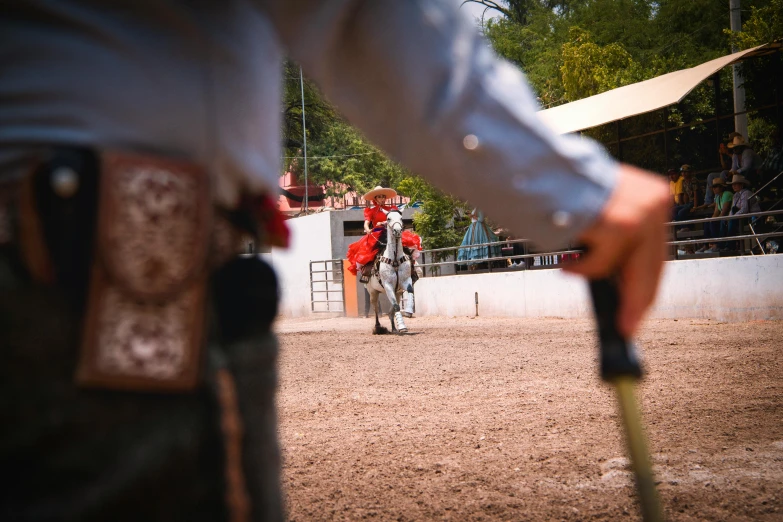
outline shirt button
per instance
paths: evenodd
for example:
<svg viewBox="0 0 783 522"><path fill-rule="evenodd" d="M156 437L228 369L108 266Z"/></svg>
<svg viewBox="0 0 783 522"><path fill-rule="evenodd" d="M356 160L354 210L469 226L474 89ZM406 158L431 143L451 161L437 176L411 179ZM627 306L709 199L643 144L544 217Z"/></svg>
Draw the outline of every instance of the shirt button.
<svg viewBox="0 0 783 522"><path fill-rule="evenodd" d="M67 199L73 196L77 191L79 187L79 180L78 175L74 170L69 167L57 167L51 174L50 180L51 186L54 192L63 199Z"/></svg>
<svg viewBox="0 0 783 522"><path fill-rule="evenodd" d="M476 150L479 144L479 141L476 135L472 134L467 134L463 139L463 145L465 149L470 150Z"/></svg>
<svg viewBox="0 0 783 522"><path fill-rule="evenodd" d="M552 221L555 226L561 228L567 227L571 224L572 220L572 216L569 212L563 211L555 211L552 216Z"/></svg>

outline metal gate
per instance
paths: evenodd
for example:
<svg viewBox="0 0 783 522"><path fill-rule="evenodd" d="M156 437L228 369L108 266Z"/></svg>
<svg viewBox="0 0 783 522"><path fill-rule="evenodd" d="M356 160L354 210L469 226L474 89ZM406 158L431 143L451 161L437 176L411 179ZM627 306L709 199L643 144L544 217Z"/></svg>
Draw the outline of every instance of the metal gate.
<svg viewBox="0 0 783 522"><path fill-rule="evenodd" d="M314 261L310 262L311 311L317 313L321 312L328 313L341 313L345 316L345 295L343 265L343 259L331 259L333 260Z"/></svg>

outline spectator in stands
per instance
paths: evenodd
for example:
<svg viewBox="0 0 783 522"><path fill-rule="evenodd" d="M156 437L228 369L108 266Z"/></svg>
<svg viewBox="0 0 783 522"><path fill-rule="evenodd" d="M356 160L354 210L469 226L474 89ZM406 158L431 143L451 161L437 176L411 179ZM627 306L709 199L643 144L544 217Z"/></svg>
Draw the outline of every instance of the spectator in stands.
<svg viewBox="0 0 783 522"><path fill-rule="evenodd" d="M735 215L759 212L761 211L758 201L750 189L750 181L740 174L736 174L732 177L731 184L734 193L732 203L731 211L730 215Z"/></svg>
<svg viewBox="0 0 783 522"><path fill-rule="evenodd" d="M683 182L683 178L680 172L674 168L670 168L667 173L670 179L670 193L673 198L673 202L675 206L682 205L684 201Z"/></svg>
<svg viewBox="0 0 783 522"><path fill-rule="evenodd" d="M731 185L734 192L730 216L759 212L761 211L757 198L753 194L749 187L750 183L745 177L740 174L735 174L732 178ZM729 221L728 228L728 235L736 235L741 229L740 222L745 220L734 219Z"/></svg>
<svg viewBox="0 0 783 522"><path fill-rule="evenodd" d="M674 212L674 221L680 221L689 219L691 211L698 205L698 180L694 179L691 165L685 164L679 169L682 177L682 203L676 206Z"/></svg>
<svg viewBox="0 0 783 522"><path fill-rule="evenodd" d="M772 150L766 159L762 163L759 169L759 180L761 184L765 184L770 181L776 176L783 171L783 146L781 142L779 130L775 129L770 136L773 144ZM783 188L783 177L777 179L776 187Z"/></svg>
<svg viewBox="0 0 783 522"><path fill-rule="evenodd" d="M733 197L733 192L726 190L726 182L720 177L713 179L711 188L714 198L714 210L712 216L714 218L728 216L730 211ZM704 238L718 238L726 236L728 229L728 221L714 221L705 223L704 230ZM698 253L702 252L709 253L718 251L718 243L710 243L709 246L705 245L696 251Z"/></svg>
<svg viewBox="0 0 783 522"><path fill-rule="evenodd" d="M727 137L726 141L719 146L719 153L721 166L724 171L728 172L739 168L739 158L735 151L733 151L733 147L728 146L733 143L734 138L738 137L742 137L741 133L735 132L731 132Z"/></svg>
<svg viewBox="0 0 783 522"><path fill-rule="evenodd" d="M739 168L739 155L735 154L732 149L729 149L727 145L733 142L734 137L741 137L741 133L733 132L728 135L727 141L720 143L718 151L722 171L710 173L707 177L706 182L704 203L700 208L712 208L714 204L713 179L720 177L726 183L729 179L729 172Z"/></svg>
<svg viewBox="0 0 783 522"><path fill-rule="evenodd" d="M749 144L745 141L744 137L740 135L734 137L732 142L727 145L738 157L739 163L737 167L733 166L730 175L740 175L744 177L753 179L762 162Z"/></svg>

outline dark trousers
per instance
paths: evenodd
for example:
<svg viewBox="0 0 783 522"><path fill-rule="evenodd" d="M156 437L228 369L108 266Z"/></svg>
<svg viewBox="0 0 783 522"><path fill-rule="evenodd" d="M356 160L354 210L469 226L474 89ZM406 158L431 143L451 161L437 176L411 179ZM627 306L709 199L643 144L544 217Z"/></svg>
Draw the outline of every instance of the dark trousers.
<svg viewBox="0 0 783 522"><path fill-rule="evenodd" d="M745 219L734 219L729 221L727 227L727 236L733 236L740 235L742 230L745 225L749 223L752 225L756 225L757 218L747 218ZM733 241L728 243L731 249L739 250L741 245L740 241Z"/></svg>
<svg viewBox="0 0 783 522"><path fill-rule="evenodd" d="M679 205L675 206L672 213L672 221L682 221L690 219L690 210L694 207L693 203L685 203L687 204Z"/></svg>
<svg viewBox="0 0 783 522"><path fill-rule="evenodd" d="M227 500L227 438L220 426L227 409L217 392L217 374L230 375L236 390L235 412L239 415L244 432L240 439L241 473L250 503L249 520L283 520L279 480L279 459L274 402L277 344L270 327L276 310L277 288L272 270L257 258L232 260L212 275L211 286L211 329L204 362L203 383L195 392L166 394L79 388L74 382L84 312L85 278L77 277L67 284L45 285L34 283L18 259L17 248L6 246L0 250L0 427L0 467L6 480L0 491L0 521L228 521L232 502ZM70 267L78 273L87 273L77 265L90 259L75 257ZM67 230L67 220L59 221L66 224L63 234L78 234L80 229Z"/></svg>
<svg viewBox="0 0 783 522"><path fill-rule="evenodd" d="M728 221L714 221L712 222L708 222L704 224L704 235L705 239L715 238L714 239L725 237L727 235L728 227ZM719 247L723 248L723 243L719 243Z"/></svg>

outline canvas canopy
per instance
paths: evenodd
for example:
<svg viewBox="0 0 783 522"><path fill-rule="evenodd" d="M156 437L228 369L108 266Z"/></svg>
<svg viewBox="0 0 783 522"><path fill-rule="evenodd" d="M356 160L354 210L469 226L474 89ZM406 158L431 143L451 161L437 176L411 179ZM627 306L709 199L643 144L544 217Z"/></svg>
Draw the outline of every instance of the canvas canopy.
<svg viewBox="0 0 783 522"><path fill-rule="evenodd" d="M637 83L625 86L573 102L538 112L539 117L547 124L561 134L571 133L652 111L678 103L700 83L725 67L752 55L762 54L781 47L781 43L771 43L749 49L718 58L694 67L673 72Z"/></svg>

